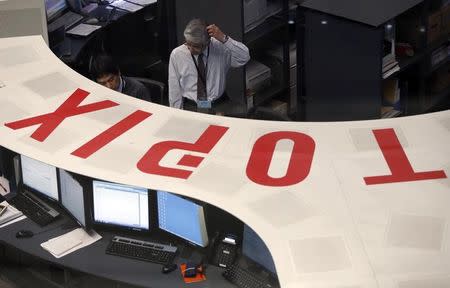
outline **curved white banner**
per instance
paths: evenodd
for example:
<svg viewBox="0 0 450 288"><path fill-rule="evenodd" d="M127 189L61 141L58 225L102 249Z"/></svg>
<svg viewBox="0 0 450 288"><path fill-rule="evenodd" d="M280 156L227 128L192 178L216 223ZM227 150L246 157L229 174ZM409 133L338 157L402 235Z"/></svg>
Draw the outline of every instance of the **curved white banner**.
<svg viewBox="0 0 450 288"><path fill-rule="evenodd" d="M450 287L450 111L388 120L318 123L256 121L206 115L173 109L135 99L107 89L77 74L57 59L46 46L41 37L0 38L0 145L38 160L84 175L116 182L169 191L203 200L226 210L252 227L264 240L272 253L281 285L288 288L307 287L376 287L397 288L420 287Z"/></svg>

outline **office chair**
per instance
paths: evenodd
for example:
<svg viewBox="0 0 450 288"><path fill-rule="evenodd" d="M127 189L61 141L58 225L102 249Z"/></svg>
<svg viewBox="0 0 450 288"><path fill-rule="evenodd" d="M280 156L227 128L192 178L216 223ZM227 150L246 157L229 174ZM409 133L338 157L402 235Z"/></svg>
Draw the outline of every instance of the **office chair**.
<svg viewBox="0 0 450 288"><path fill-rule="evenodd" d="M165 84L161 82L154 80L146 78L138 77L128 77L140 82L141 83L147 88L150 94L151 100L151 102L163 105L165 104Z"/></svg>

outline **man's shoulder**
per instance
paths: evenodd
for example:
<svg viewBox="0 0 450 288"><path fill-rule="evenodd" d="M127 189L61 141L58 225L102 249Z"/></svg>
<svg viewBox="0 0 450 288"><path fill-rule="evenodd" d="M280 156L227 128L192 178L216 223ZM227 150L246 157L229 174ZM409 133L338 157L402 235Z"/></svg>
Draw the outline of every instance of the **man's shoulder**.
<svg viewBox="0 0 450 288"><path fill-rule="evenodd" d="M122 76L122 77L125 82L124 93L135 97L138 95L134 95L134 94L138 93L139 93L143 90L147 90L147 89L144 84L143 84L137 80L130 77L124 76ZM133 94L131 95L129 94Z"/></svg>
<svg viewBox="0 0 450 288"><path fill-rule="evenodd" d="M132 88L132 87L136 89L139 88L145 88L145 85L144 85L140 82L137 80L130 77L124 76L122 76L122 77L126 83L125 87L129 86L128 87Z"/></svg>
<svg viewBox="0 0 450 288"><path fill-rule="evenodd" d="M183 44L173 49L171 53L171 57L183 57L191 55L186 45Z"/></svg>
<svg viewBox="0 0 450 288"><path fill-rule="evenodd" d="M139 99L150 101L150 99L145 99L150 97L147 95L150 93L149 92L145 85L140 82L137 80L130 77L122 76L123 79L125 83L125 86L122 92L130 96L135 97Z"/></svg>

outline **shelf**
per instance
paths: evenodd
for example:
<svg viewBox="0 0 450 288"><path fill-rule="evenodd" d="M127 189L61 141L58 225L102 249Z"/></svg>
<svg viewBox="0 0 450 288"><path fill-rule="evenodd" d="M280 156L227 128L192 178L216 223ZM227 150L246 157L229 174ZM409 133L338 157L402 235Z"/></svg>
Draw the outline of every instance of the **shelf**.
<svg viewBox="0 0 450 288"><path fill-rule="evenodd" d="M431 74L435 71L446 65L450 62L450 56L447 57L447 58L434 66L430 67L427 72L426 70L425 76L429 76Z"/></svg>
<svg viewBox="0 0 450 288"><path fill-rule="evenodd" d="M394 76L409 68L411 66L417 63L422 60L426 55L431 53L438 48L448 41L448 36L445 36L433 42L424 49L421 51L416 52L414 56L410 57L406 57L398 58L397 59L400 69L400 70L394 73L385 79L393 78L392 77ZM448 62L448 58L447 60L442 62ZM435 70L434 66L433 68L433 72ZM441 63L437 65L441 65L443 63ZM430 73L432 72L427 72Z"/></svg>
<svg viewBox="0 0 450 288"><path fill-rule="evenodd" d="M270 33L276 30L285 25L287 25L286 21L283 20L285 19L280 19L279 14L273 16L268 18L262 23L253 29L249 31L244 34L244 42L245 44L249 44Z"/></svg>
<svg viewBox="0 0 450 288"><path fill-rule="evenodd" d="M431 98L431 104L423 111L424 113L428 112L433 109L442 102L447 98L445 97L449 97L450 93L450 86L447 87L447 88L440 92L436 94L433 94L427 97Z"/></svg>
<svg viewBox="0 0 450 288"><path fill-rule="evenodd" d="M276 96L285 90L282 86L276 83L272 83L269 88L262 91L257 92L254 97L254 106L258 106L263 104L265 103Z"/></svg>
<svg viewBox="0 0 450 288"><path fill-rule="evenodd" d="M427 46L423 52L425 53L429 53L433 52L433 51L441 46L450 40L450 36L446 35L442 36L440 38L433 42L428 45Z"/></svg>

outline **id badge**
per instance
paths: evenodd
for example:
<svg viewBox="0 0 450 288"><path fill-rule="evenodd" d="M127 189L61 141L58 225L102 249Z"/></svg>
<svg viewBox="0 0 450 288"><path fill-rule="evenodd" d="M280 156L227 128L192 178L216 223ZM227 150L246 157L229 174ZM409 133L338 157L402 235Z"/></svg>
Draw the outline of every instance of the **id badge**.
<svg viewBox="0 0 450 288"><path fill-rule="evenodd" d="M211 101L209 100L198 100L197 103L198 108L209 109L211 109Z"/></svg>

